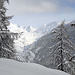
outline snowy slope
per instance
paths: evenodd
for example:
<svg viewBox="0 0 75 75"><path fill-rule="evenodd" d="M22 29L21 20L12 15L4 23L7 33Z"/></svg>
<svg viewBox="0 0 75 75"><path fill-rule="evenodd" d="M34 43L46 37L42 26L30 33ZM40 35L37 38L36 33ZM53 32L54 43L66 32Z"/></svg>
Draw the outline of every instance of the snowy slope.
<svg viewBox="0 0 75 75"><path fill-rule="evenodd" d="M61 71L50 69L44 67L40 65L32 63L27 63L19 62L12 60L0 58L0 75L70 75L66 73Z"/></svg>

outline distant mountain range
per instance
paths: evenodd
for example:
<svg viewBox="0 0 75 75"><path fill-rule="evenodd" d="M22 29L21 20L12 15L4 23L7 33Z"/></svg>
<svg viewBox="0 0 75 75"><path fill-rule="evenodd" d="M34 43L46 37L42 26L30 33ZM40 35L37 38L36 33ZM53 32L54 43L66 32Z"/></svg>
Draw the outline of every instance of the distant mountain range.
<svg viewBox="0 0 75 75"><path fill-rule="evenodd" d="M52 22L48 24L45 24L41 27L36 30L35 32L38 33L45 34L49 33L52 29L58 26L59 22Z"/></svg>
<svg viewBox="0 0 75 75"><path fill-rule="evenodd" d="M31 27L33 26L28 26L24 28L26 29L25 30L29 32L33 32L36 31L36 28Z"/></svg>
<svg viewBox="0 0 75 75"><path fill-rule="evenodd" d="M51 23L46 25L46 24L41 27L37 29L34 28L30 26L24 28L20 26L18 28L18 25L17 25L10 24L9 28L11 32L12 31L16 32L14 31L18 32L16 31L23 32L21 36L18 40L15 40L15 45L17 50L20 51L21 51L19 55L18 56L18 60L24 61L27 62L32 62L37 63L43 65L47 67L51 67L50 60L50 51L51 51L49 47L50 47L56 43L57 42L55 42L51 39L56 35L52 35L51 33L54 29L55 28L61 23L57 22L53 22ZM73 21L71 22L66 24L65 27L67 28L67 32L69 35L70 40L75 44L75 40L74 42L75 38L75 27L72 27L71 24L73 23L74 25L75 21ZM11 26L17 26L15 27L11 28L13 27Z"/></svg>
<svg viewBox="0 0 75 75"><path fill-rule="evenodd" d="M25 46L29 45L38 40L39 38L48 33L54 28L58 25L58 22L53 22L51 23L46 25L46 24L39 28L34 28L31 26L27 26L25 27L19 26L16 24L12 24L11 22L9 27L8 25L9 30L12 32L17 33L15 32L20 33L21 33L21 36L17 39L19 40L15 40L15 46L16 50L21 51L23 51Z"/></svg>

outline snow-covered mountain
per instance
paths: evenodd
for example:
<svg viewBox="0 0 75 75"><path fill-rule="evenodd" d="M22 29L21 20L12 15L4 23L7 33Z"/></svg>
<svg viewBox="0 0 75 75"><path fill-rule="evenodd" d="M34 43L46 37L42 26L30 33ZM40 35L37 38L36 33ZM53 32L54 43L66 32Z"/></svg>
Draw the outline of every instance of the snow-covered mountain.
<svg viewBox="0 0 75 75"><path fill-rule="evenodd" d="M10 27L9 25L8 27L11 32L18 33L20 33L21 34L19 38L16 40L15 41L15 48L19 51L23 50L24 46L26 46L30 44L31 44L37 40L37 37L38 39L41 35L34 33L33 31L37 29L35 28L30 27L32 26L24 27L24 28L21 26L16 25L18 24L14 24L10 23ZM27 30L29 27L29 31Z"/></svg>
<svg viewBox="0 0 75 75"><path fill-rule="evenodd" d="M23 28L22 26L18 26L17 24L13 25L15 24L9 24L11 25L7 28L9 28L11 32L17 32L22 33L20 38L17 39L19 40L15 40L15 47L18 51L22 51L24 52L20 52L19 55L17 53L18 59L19 60L27 62L32 62L37 63L50 68L51 67L52 67L50 52L51 51L50 47L54 45L56 42L52 41L52 38L56 35L52 35L51 32L53 29L54 31L54 28L58 26L59 23L57 22L53 22L47 25L46 24L39 28L34 30L35 29L30 27L26 28L28 27ZM67 32L69 35L70 40L75 44L75 40L74 42L75 38L75 27L73 27L70 25L75 23L75 21L73 21L69 23L64 26L68 29ZM30 30L27 30L28 29Z"/></svg>
<svg viewBox="0 0 75 75"><path fill-rule="evenodd" d="M71 24L75 24L75 20L74 20L69 23Z"/></svg>
<svg viewBox="0 0 75 75"><path fill-rule="evenodd" d="M15 46L16 50L21 51L23 51L24 47L25 47L31 44L39 39L39 38L48 33L54 28L57 26L58 26L58 22L53 22L47 25L46 24L41 27L37 29L38 28L32 28L34 27L30 26L25 27L19 26L16 24L9 23L11 24L8 26L8 27L11 32L17 33L21 33L21 36L17 39L19 40L15 40Z"/></svg>
<svg viewBox="0 0 75 75"><path fill-rule="evenodd" d="M38 28L35 32L37 33L46 34L50 32L51 30L59 25L59 22L52 22L48 24L44 24L42 27Z"/></svg>
<svg viewBox="0 0 75 75"><path fill-rule="evenodd" d="M27 62L32 62L37 63L50 68L50 66L51 68L53 63L51 63L50 52L51 51L50 47L54 45L56 42L52 41L52 38L56 35L52 35L51 33L52 29L55 30L53 28L57 27L59 23L57 22L53 22L47 25L45 23L45 25L41 27L36 30L36 29L33 31L27 31L26 28L28 27L24 28L21 26L15 25L11 24L10 25L8 28L9 28L11 32L17 32L22 33L20 38L17 39L19 40L15 40L15 47L18 51L22 51L24 52L20 52L19 55L17 54L18 61L19 60ZM69 23L64 26L68 29L67 32L69 35L70 40L75 44L75 40L74 42L75 38L75 27L72 27L71 24L75 22L73 21ZM12 25L13 25L13 29L12 26ZM55 25L57 26L54 26Z"/></svg>
<svg viewBox="0 0 75 75"><path fill-rule="evenodd" d="M51 64L51 60L50 56L51 58L50 54L51 50L50 47L54 45L56 42L51 39L54 38L55 35L53 35L50 33L47 34L40 38L40 39L29 46L26 47L24 51L24 55L23 56L25 60L23 61L29 62L33 62L43 65L47 67L51 67L52 66ZM67 29L67 33L69 34L69 38L75 45L75 40L74 42L75 38L75 27L71 27L71 22L65 25ZM73 52L74 54L75 52L75 51Z"/></svg>
<svg viewBox="0 0 75 75"><path fill-rule="evenodd" d="M0 58L0 75L70 75L66 73L58 70L50 69L44 67L40 65L32 63L27 63L19 62L12 60Z"/></svg>
<svg viewBox="0 0 75 75"><path fill-rule="evenodd" d="M24 28L29 32L32 32L36 30L37 29L32 27L32 26L28 26Z"/></svg>

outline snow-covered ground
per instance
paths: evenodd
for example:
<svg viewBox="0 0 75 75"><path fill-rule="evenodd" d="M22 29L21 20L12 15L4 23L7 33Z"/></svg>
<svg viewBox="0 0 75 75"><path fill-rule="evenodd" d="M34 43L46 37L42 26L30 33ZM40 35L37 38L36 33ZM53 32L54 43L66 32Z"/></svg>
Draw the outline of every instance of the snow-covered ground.
<svg viewBox="0 0 75 75"><path fill-rule="evenodd" d="M64 72L52 69L46 68L40 65L32 63L30 63L18 62L13 60L0 58L0 75L70 75Z"/></svg>

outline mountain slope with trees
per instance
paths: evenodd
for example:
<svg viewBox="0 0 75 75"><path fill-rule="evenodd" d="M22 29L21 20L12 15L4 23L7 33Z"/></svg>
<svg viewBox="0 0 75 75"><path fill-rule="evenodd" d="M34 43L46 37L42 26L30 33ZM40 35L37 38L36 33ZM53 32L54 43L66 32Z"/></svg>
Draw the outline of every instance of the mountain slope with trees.
<svg viewBox="0 0 75 75"><path fill-rule="evenodd" d="M23 58L25 59L26 62L34 62L46 66L46 67L53 67L51 63L54 63L52 62L52 57L51 57L51 49L50 48L51 46L55 45L57 42L52 39L55 37L56 34L52 34L52 32L45 35L42 37L39 40L31 45L25 48L25 50L24 50L24 55L23 55ZM72 22L71 23L65 24L65 26L67 28L67 33L66 34L68 34L69 38L72 41L73 44L75 44L75 41L74 41L75 40L75 27L71 26ZM73 54L75 53L75 51L73 51ZM34 56L31 55L33 54ZM54 31L54 29L52 31ZM32 57L31 56L32 56ZM31 60L32 59L32 60Z"/></svg>

